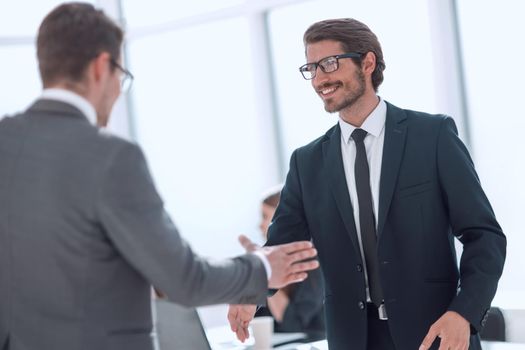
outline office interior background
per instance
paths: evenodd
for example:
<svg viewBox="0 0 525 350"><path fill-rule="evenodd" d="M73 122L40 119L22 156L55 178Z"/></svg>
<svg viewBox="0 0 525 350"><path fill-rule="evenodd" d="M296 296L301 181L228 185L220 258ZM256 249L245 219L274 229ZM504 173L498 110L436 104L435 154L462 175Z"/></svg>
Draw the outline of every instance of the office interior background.
<svg viewBox="0 0 525 350"><path fill-rule="evenodd" d="M258 227L261 194L269 187L284 181L291 152L321 135L337 121L337 115L327 114L309 83L301 78L298 67L305 62L302 34L311 23L328 18L353 17L369 25L381 41L386 63L385 80L378 93L386 100L405 108L452 115L458 125L461 137L471 152L482 184L508 239L507 261L494 306L525 309L525 236L524 232L525 170L525 114L522 105L525 77L522 60L525 56L524 23L525 2L518 0L216 0L173 1L165 0L91 0L127 29L123 61L136 77L131 92L120 97L113 111L109 130L140 144L145 152L158 189L164 199L166 208L183 235L199 254L212 257L225 257L243 253L236 238L241 232L261 243ZM41 92L34 44L37 28L44 16L62 1L52 0L0 1L0 114L12 115L28 106Z"/></svg>

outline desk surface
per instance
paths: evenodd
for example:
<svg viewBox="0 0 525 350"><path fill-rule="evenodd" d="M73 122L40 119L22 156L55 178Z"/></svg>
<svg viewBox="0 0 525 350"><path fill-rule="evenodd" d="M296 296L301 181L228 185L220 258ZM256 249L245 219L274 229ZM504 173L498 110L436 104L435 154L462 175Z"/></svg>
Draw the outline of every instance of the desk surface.
<svg viewBox="0 0 525 350"><path fill-rule="evenodd" d="M226 326L222 327L215 327L206 331L208 339L213 350L247 350L253 348L253 339L248 339L244 344L236 340L234 333ZM306 344L296 343L279 346L274 349L278 350L329 350L326 340L323 340ZM482 341L482 350L525 350L525 343L493 342Z"/></svg>
<svg viewBox="0 0 525 350"><path fill-rule="evenodd" d="M482 342L482 349L485 350L525 350L525 343L519 343L499 342Z"/></svg>
<svg viewBox="0 0 525 350"><path fill-rule="evenodd" d="M493 342L481 341L481 348L484 350L525 350L525 344L514 343L500 342ZM295 347L288 348L283 347L277 349L282 350L294 350L292 349L301 350L328 350L328 345L325 339L317 342L309 344L298 345Z"/></svg>
<svg viewBox="0 0 525 350"><path fill-rule="evenodd" d="M206 336L212 350L247 350L253 348L254 340L253 338L247 339L245 343L242 343L236 339L235 334L230 330L229 326L223 326L219 327L214 327L206 330ZM304 333L295 332L297 333L274 333L272 337L272 344L278 344L289 343L305 339L307 335ZM279 348L277 345L275 348ZM301 343L294 343L297 344Z"/></svg>
<svg viewBox="0 0 525 350"><path fill-rule="evenodd" d="M502 342L488 342L482 341L482 350L525 350L525 344ZM322 340L324 341L320 341L308 344L290 344L283 346L275 348L281 350L329 350L326 340Z"/></svg>

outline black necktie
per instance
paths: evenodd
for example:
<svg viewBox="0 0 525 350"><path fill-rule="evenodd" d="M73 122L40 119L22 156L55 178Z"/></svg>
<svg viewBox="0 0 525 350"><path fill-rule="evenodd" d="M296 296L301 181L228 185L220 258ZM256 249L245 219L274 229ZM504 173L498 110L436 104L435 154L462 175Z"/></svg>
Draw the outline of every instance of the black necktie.
<svg viewBox="0 0 525 350"><path fill-rule="evenodd" d="M369 291L372 302L379 307L383 300L383 296L379 278L379 270L378 272L379 263L377 253L377 241L371 191L369 169L364 142L367 132L362 129L355 129L351 136L355 143L356 147L355 172L355 177L358 200L361 235L367 270Z"/></svg>

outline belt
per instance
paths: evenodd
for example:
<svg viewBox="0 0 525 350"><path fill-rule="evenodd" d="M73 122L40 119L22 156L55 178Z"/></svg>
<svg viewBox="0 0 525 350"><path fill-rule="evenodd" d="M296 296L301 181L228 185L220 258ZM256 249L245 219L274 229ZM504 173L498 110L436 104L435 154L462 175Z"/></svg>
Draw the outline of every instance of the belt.
<svg viewBox="0 0 525 350"><path fill-rule="evenodd" d="M367 307L369 316L371 316L377 319L384 321L384 320L388 320L385 304L383 303L378 307L374 305L376 304L371 303L367 303Z"/></svg>

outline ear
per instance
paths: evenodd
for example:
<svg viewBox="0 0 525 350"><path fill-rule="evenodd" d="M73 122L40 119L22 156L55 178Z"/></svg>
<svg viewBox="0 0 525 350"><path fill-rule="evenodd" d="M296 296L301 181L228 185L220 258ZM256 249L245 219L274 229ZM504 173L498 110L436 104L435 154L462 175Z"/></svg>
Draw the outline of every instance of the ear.
<svg viewBox="0 0 525 350"><path fill-rule="evenodd" d="M90 65L90 69L92 70L94 80L98 82L99 81L103 79L110 71L109 67L110 63L110 57L109 53L105 52L101 52L97 57L93 59Z"/></svg>
<svg viewBox="0 0 525 350"><path fill-rule="evenodd" d="M373 71L375 70L376 64L376 57L374 53L369 51L362 60L362 65L361 63L362 70L365 75L372 75Z"/></svg>

